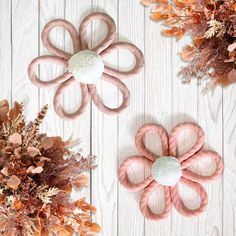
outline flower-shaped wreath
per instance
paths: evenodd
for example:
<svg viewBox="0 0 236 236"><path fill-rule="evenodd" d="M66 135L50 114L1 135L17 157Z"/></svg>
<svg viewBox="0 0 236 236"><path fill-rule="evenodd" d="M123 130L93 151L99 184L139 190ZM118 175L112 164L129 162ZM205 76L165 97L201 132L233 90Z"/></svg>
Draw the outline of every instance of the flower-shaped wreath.
<svg viewBox="0 0 236 236"><path fill-rule="evenodd" d="M128 89L124 83L120 79L128 78L138 73L144 65L143 53L133 44L125 42L113 42L115 38L116 28L114 20L106 14L102 13L92 13L83 19L79 29L79 35L74 26L67 21L59 19L49 22L45 27L42 33L42 41L44 45L53 55L40 56L34 59L29 66L28 71L30 80L38 87L43 88L58 87L54 99L54 109L61 118L74 119L84 112L91 96L94 103L102 112L109 114L116 114L120 112L128 106L130 94ZM123 100L120 106L114 109L106 106L99 95L98 95L95 83L100 78L117 86L123 96ZM103 59L109 54L118 49L127 49L133 54L136 60L136 64L128 71L120 71L104 65ZM66 89L79 81L82 93L82 99L80 107L74 113L68 113L64 111L61 105L61 98ZM103 41L93 49L89 50L86 40L86 34L87 28L93 20L100 20L105 22L108 27L108 33ZM58 26L60 26L66 29L69 33L72 39L74 49L74 53L73 55L59 49L52 44L49 38L49 34L52 29ZM37 66L44 62L52 62L64 66L67 70L64 74L50 81L43 81L38 78L35 72Z"/></svg>
<svg viewBox="0 0 236 236"><path fill-rule="evenodd" d="M119 170L119 178L122 185L128 189L135 192L144 190L140 200L140 209L145 218L155 220L165 219L169 214L173 204L176 210L181 214L188 217L198 215L206 209L208 202L208 196L201 184L217 179L222 174L223 168L223 163L219 155L213 151L205 150L201 150L204 143L204 131L197 125L193 123L181 123L174 128L168 138L168 135L166 131L162 126L154 124L149 124L145 125L138 130L135 140L137 148L142 156L132 156L123 161ZM178 183L183 184L192 189L200 196L201 202L199 207L195 209L189 209L184 203L180 196L178 189ZM197 137L196 143L186 152L178 156L177 145L177 140L179 133L186 129L190 129L196 133ZM142 182L136 183L131 182L128 177L127 171L131 164L138 163L144 166L152 169L152 174ZM188 168L198 161L206 157L213 159L216 165L214 173L209 176L203 176L189 170ZM145 134L150 131L155 132L160 136L162 146L163 156L159 157L154 154L145 147L144 140ZM164 209L161 213L157 214L152 211L148 205L148 200L151 194L160 187L164 187L165 205Z"/></svg>

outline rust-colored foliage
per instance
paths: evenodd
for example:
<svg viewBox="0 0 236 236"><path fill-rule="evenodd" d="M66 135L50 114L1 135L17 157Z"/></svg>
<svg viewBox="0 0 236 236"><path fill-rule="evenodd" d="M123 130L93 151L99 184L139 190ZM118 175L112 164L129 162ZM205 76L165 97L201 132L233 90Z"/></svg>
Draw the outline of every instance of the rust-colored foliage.
<svg viewBox="0 0 236 236"><path fill-rule="evenodd" d="M96 212L96 208L86 202L84 197L73 202L70 197L72 188L79 189L87 185L88 179L83 171L94 168L94 156L89 156L86 158L82 157L80 153L73 153L68 148L71 142L65 142L59 137L50 137L39 133L39 126L45 117L47 110L47 106L44 106L35 121L26 125L23 113L23 105L16 103L12 109L9 108L9 103L5 100L0 102L0 235L7 236L14 236L18 235L27 236L42 236L57 235L66 236L73 235L76 231L82 236L93 235L100 231L99 225L92 222L90 214Z"/></svg>
<svg viewBox="0 0 236 236"><path fill-rule="evenodd" d="M155 21L162 21L168 28L162 31L165 36L176 37L178 40L188 33L192 38L192 45L187 45L181 54L181 58L189 63L189 65L183 68L180 73L182 76L184 82L189 82L192 78L196 78L202 81L203 79L210 80L207 86L209 88L213 88L218 84L225 86L236 82L235 72L236 56L236 0L163 0L141 0L141 3L146 6L151 7L151 19Z"/></svg>

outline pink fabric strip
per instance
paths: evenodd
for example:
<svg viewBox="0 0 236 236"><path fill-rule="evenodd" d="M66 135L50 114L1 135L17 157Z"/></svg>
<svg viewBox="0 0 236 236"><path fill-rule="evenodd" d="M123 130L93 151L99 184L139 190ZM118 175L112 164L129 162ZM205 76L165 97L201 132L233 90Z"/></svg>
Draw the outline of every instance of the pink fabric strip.
<svg viewBox="0 0 236 236"><path fill-rule="evenodd" d="M105 66L105 68L104 72L110 75L121 79L125 79L130 78L130 77L135 75L140 72L144 65L144 60L142 52L134 45L126 42L116 42L118 43L114 43L111 45L101 53L102 58L104 58L115 51L122 49L128 50L135 58L135 62L134 67L126 71L120 71L116 69Z"/></svg>
<svg viewBox="0 0 236 236"><path fill-rule="evenodd" d="M65 20L60 19L56 19L46 24L46 25L43 31L42 32L42 41L45 47L53 54L64 59L68 60L72 55L60 49L59 49L52 44L49 37L51 30L56 27L62 27L66 29L69 33L71 37L73 45L74 51L75 52L77 52L81 50L80 42L79 40L79 36L75 28L72 24Z"/></svg>
<svg viewBox="0 0 236 236"><path fill-rule="evenodd" d="M171 133L168 146L168 134L162 126L154 124L148 124L141 127L138 131L135 139L137 148L142 156L135 156L127 158L121 165L119 171L119 177L121 184L131 191L139 191L143 190L143 194L141 196L140 205L140 209L143 215L148 219L155 220L159 220L167 217L171 209L172 203L177 211L183 215L190 217L195 216L201 213L206 209L208 202L208 198L204 188L199 184L208 182L218 178L221 176L223 169L223 164L222 160L218 154L212 151L205 150L201 150L204 142L204 133L198 125L191 123L183 123L176 126ZM138 184L132 183L128 176L128 167L135 163L143 165L144 168L150 168L158 156L149 151L145 146L144 141L145 134L150 131L155 132L160 136L164 155L168 155L169 151L168 147L171 149L170 153L179 158L182 170L182 177L176 185L172 187L161 186L156 179L151 176L147 177L145 180ZM197 135L197 139L195 145L182 155L178 156L177 145L177 135L185 129L192 129ZM186 206L181 198L178 188L180 184L186 185L189 188L193 189L199 196L201 200L200 206L195 209L191 209ZM159 213L154 213L149 207L148 202L151 195L153 193L160 187L164 187L165 204L163 212ZM208 176L203 176L187 169L204 158L211 158L215 163L215 170Z"/></svg>
<svg viewBox="0 0 236 236"><path fill-rule="evenodd" d="M180 162L181 162L193 155L202 148L203 144L204 144L205 136L204 132L201 127L196 124L188 122L183 123L179 124L171 131L171 133L169 137L169 151L171 156L174 156L178 158ZM186 129L190 129L192 130L196 133L197 137L195 145L191 148L185 153L181 155L178 155L177 144L178 144L177 140L178 136L183 130L188 130Z"/></svg>
<svg viewBox="0 0 236 236"><path fill-rule="evenodd" d="M155 161L157 157L157 155L148 150L145 145L144 141L145 135L149 132L154 132L158 134L160 138L162 147L162 154L163 156L168 155L168 135L166 131L162 126L154 124L146 124L140 128L136 134L135 139L136 146L139 152L150 160L153 161Z"/></svg>
<svg viewBox="0 0 236 236"><path fill-rule="evenodd" d="M182 163L182 168L183 176L186 178L195 182L201 183L203 184L208 182L214 180L218 179L222 174L223 170L223 163L220 157L217 153L212 151L203 150L183 162ZM206 158L211 158L215 163L215 170L212 174L205 176L200 175L193 172L189 170L186 170L186 169L195 163L200 160L204 159Z"/></svg>
<svg viewBox="0 0 236 236"><path fill-rule="evenodd" d="M78 84L78 82L72 76L72 78L61 84L58 88L55 94L54 100L54 104L55 110L60 117L65 119L69 119L72 120L76 118L82 113L84 112L88 104L89 100L89 95L87 87L87 85L82 83L79 83L81 89L82 95L82 100L81 104L77 110L78 111L72 112L74 113L69 113L63 110L61 103L62 96L65 91L66 88L73 85Z"/></svg>
<svg viewBox="0 0 236 236"><path fill-rule="evenodd" d="M94 103L100 110L107 114L114 115L118 114L123 110L129 105L130 97L130 93L126 85L119 80L114 77L108 76L110 75L103 74L102 78L101 79L108 82L113 84L116 85L119 90L122 94L122 102L120 106L116 108L110 108L104 104L101 97L98 95L97 90L95 85L88 85L89 91L89 92Z"/></svg>
<svg viewBox="0 0 236 236"><path fill-rule="evenodd" d="M172 208L172 204L169 187L164 187L162 186L158 183L154 181L147 187L146 188L141 196L140 203L140 209L145 218L152 220L160 220L165 218L169 215ZM163 188L164 190L165 201L165 205L163 211L160 213L154 213L150 208L148 205L149 197L150 199L151 194L155 192L158 188Z"/></svg>
<svg viewBox="0 0 236 236"><path fill-rule="evenodd" d="M115 34L116 28L113 19L105 13L92 13L83 20L79 29L80 35L76 31L75 27L65 20L53 20L46 25L42 33L42 40L45 47L55 56L42 56L33 60L29 66L28 71L30 80L38 87L43 88L55 87L59 86L54 98L54 107L57 114L64 119L76 119L84 112L87 105L89 97L91 96L94 103L100 110L107 114L117 114L124 110L129 105L130 93L127 87L119 80L138 73L143 65L143 55L135 46L129 43L115 43L111 45L115 38ZM133 53L136 59L136 64L130 71L120 72L114 69L110 69L105 65L105 70L101 79L116 86L122 94L123 101L119 107L115 108L110 108L105 105L97 92L96 85L85 84L81 84L82 99L80 107L75 112L69 113L64 111L61 105L61 96L69 86L73 85L75 80L72 75L72 73L66 72L62 75L50 81L43 81L38 78L35 72L38 66L42 63L49 62L61 65L68 69L68 60L72 55L54 46L50 40L49 35L52 29L59 26L65 28L71 36L74 48L74 53L79 52L77 51L88 49L86 41L86 32L89 25L93 20L100 20L106 23L108 28L108 32L104 40L92 50L100 54L106 55L117 49L121 48L127 49Z"/></svg>
<svg viewBox="0 0 236 236"><path fill-rule="evenodd" d="M48 81L44 81L39 79L36 74L35 71L36 70L38 65L48 62L53 63L67 67L67 61L59 57L55 56L40 56L32 61L28 68L28 72L30 80L37 86L41 88L49 88L57 86L73 76L69 73L67 72L60 76L52 80Z"/></svg>
<svg viewBox="0 0 236 236"><path fill-rule="evenodd" d="M86 40L86 33L88 26L92 21L96 20L100 20L106 23L108 30L108 32L105 39L92 50L99 54L105 49L114 41L115 37L116 28L114 20L111 17L104 13L93 13L85 17L80 26L79 32L80 36L81 43L82 49L86 49L88 48Z"/></svg>
<svg viewBox="0 0 236 236"><path fill-rule="evenodd" d="M205 211L208 203L208 198L206 193L203 187L199 184L191 181L182 177L180 180L180 183L184 184L190 188L191 188L196 191L196 192L199 196L201 200L200 205L197 209L191 209L186 206L181 199L178 189L178 183L176 186L172 187L171 188L171 194L172 202L177 211L183 215L186 216L190 217L195 216Z"/></svg>
<svg viewBox="0 0 236 236"><path fill-rule="evenodd" d="M127 172L128 168L133 164L140 164L144 166L142 167L148 167L150 168L152 164L153 163L144 157L136 156L132 156L128 158L122 163L122 164L119 169L119 179L123 186L124 186L130 190L131 191L135 192L139 191L143 189L147 186L153 181L153 177L151 176L139 183L132 183L129 179Z"/></svg>

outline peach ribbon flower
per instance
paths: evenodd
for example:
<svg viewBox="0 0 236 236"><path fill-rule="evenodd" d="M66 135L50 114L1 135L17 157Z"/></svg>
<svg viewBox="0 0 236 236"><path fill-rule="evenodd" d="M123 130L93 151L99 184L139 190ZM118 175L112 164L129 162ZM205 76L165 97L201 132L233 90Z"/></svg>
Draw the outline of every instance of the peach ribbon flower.
<svg viewBox="0 0 236 236"><path fill-rule="evenodd" d="M85 110L89 102L89 98L91 97L95 105L103 112L109 114L117 114L124 110L129 104L130 93L127 87L120 79L125 79L135 75L141 70L144 64L144 60L142 52L133 44L125 42L115 42L116 27L113 19L105 13L92 13L83 19L78 33L74 26L67 21L59 19L49 22L45 27L42 33L42 40L43 44L53 55L40 56L34 59L29 66L28 71L30 80L37 86L41 88L50 88L55 87L57 88L54 99L54 107L57 114L64 119L74 119L81 115ZM116 108L110 108L106 106L97 92L95 83L91 82L87 83L83 82L77 78L73 72L69 70L70 64L70 58L74 60L73 64L78 64L77 67L86 65L88 68L92 68L88 72L91 76L97 69L100 74L99 78L118 87L123 96L123 100L120 106ZM122 71L112 68L104 64L103 59L111 53L120 49L125 49L129 51L134 55L136 62L134 66L130 70ZM79 108L75 112L71 113L64 111L61 105L61 98L66 89L70 86L74 86L76 83L80 83L80 87L82 92L82 100ZM86 40L86 32L89 25L93 20L100 20L107 24L108 31L104 40L93 49L89 49ZM73 55L58 48L52 44L49 38L49 34L52 29L59 26L65 28L69 33L73 43L74 53ZM35 71L40 64L46 62L64 66L67 72L49 81L44 81L39 79L36 74ZM99 68L92 67L94 62L94 61L99 64ZM81 63L76 62L77 57L81 59ZM76 69L81 70L81 67ZM84 73L82 70L80 73Z"/></svg>
<svg viewBox="0 0 236 236"><path fill-rule="evenodd" d="M207 150L202 150L204 143L204 131L197 125L193 123L180 123L170 133L169 138L166 130L162 126L154 124L147 124L140 128L137 133L135 138L136 146L142 156L132 156L123 161L119 170L119 178L122 185L131 191L136 192L144 190L141 196L140 203L140 209L145 218L153 220L158 220L166 218L169 215L173 205L178 212L183 215L188 217L195 216L201 213L206 209L208 202L208 197L202 185L218 178L221 176L223 169L223 163L219 155L215 152ZM180 196L178 188L179 183L183 184L192 189L198 194L201 200L200 206L195 209L189 209L184 203ZM191 129L197 136L196 143L186 152L180 155L178 154L177 147L177 140L179 133L187 129ZM152 174L143 181L139 183L132 183L128 177L127 171L131 164L136 163L152 169ZM215 163L215 172L208 176L202 176L188 169L196 162L205 158L211 158ZM144 138L146 133L151 131L157 133L160 138L162 146L162 157L157 156L147 149L144 143ZM151 194L159 188L164 188L165 204L164 210L160 213L154 213L148 205L148 200Z"/></svg>

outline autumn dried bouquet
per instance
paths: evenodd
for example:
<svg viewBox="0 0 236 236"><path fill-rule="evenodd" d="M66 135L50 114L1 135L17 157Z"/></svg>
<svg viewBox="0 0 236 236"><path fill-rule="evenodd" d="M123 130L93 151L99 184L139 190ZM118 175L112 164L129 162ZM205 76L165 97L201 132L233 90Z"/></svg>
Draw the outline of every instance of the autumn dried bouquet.
<svg viewBox="0 0 236 236"><path fill-rule="evenodd" d="M180 39L188 33L192 37L192 42L190 45L186 45L181 53L182 59L190 63L180 71L181 74L184 82L189 82L192 78L196 78L200 81L207 80L207 88L213 88L219 84L226 86L232 83L236 82L236 7L236 0L153 0L140 0L146 6L151 6L151 18L155 21L162 21L169 28L162 31L165 36L172 36Z"/></svg>
<svg viewBox="0 0 236 236"><path fill-rule="evenodd" d="M94 156L82 157L80 153L74 153L69 150L70 142L65 142L59 137L49 137L45 134L39 134L39 125L42 122L47 110L47 106L44 106L35 121L26 125L23 113L23 105L16 103L12 109L9 108L9 103L5 100L0 102L0 235L9 236L14 236L19 235L26 236L55 235L66 236L73 235L74 232L78 232L80 236L93 235L100 231L100 227L95 223L91 222L91 213L96 211L95 207L87 203L84 198L74 201L71 200L71 194L72 188L78 189L86 185L87 177L81 172L94 168Z"/></svg>

